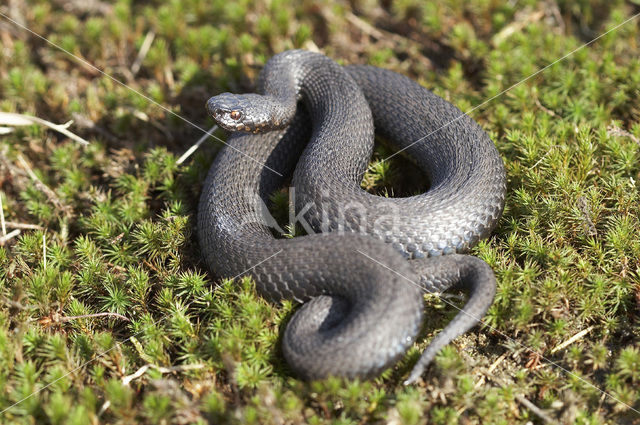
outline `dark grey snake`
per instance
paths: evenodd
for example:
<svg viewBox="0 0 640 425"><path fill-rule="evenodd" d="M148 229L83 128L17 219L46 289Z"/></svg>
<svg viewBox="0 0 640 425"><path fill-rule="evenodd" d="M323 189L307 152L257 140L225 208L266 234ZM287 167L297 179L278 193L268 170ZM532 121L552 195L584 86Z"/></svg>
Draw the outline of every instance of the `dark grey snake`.
<svg viewBox="0 0 640 425"><path fill-rule="evenodd" d="M217 276L232 277L245 272L254 277L259 293L270 300L294 299L305 303L287 324L282 343L284 356L295 373L308 380L330 376L369 377L392 365L414 343L423 321L423 291L438 292L454 287L469 291L469 298L462 311L432 340L406 382L415 381L443 346L475 325L491 305L495 292L495 276L488 265L476 257L460 255L493 230L502 212L505 195L505 175L502 161L488 135L471 119L449 103L405 77L380 68L361 66L342 67L321 54L293 49L272 57L263 70L257 86L261 95L224 93L208 100L207 110L221 126L233 132L211 167L201 195L198 217L198 238L208 266ZM427 175L431 187L424 194L403 198L383 198L364 191L360 185L374 146L374 129L396 147L404 150ZM273 223L266 210L270 194L283 186L292 172L296 210L310 235L276 240L271 230Z"/></svg>

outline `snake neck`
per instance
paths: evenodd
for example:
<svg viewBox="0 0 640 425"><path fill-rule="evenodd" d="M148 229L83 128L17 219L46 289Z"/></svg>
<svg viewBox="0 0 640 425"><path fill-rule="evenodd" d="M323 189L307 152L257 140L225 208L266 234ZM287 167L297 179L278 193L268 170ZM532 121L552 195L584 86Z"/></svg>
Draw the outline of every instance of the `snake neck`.
<svg viewBox="0 0 640 425"><path fill-rule="evenodd" d="M321 54L302 50L290 50L274 56L267 64L259 78L259 89L264 95L276 100L280 105L280 112L283 121L289 122L295 114L297 102L302 101L305 105L311 119L313 132L305 157L314 159L315 164L330 164L329 167L312 167L320 173L351 176L354 185L358 185L360 176L364 171L373 149L374 132L371 111L365 97L357 84L340 65ZM354 163L346 163L340 159L345 158L360 158Z"/></svg>

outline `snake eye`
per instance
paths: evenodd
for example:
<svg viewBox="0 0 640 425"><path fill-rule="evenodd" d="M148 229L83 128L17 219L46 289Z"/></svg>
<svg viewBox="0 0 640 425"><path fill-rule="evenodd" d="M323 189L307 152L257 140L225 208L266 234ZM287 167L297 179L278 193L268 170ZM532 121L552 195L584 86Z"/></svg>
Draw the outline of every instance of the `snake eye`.
<svg viewBox="0 0 640 425"><path fill-rule="evenodd" d="M232 119L237 121L238 120L242 117L242 113L238 110L234 110L230 112L230 116Z"/></svg>

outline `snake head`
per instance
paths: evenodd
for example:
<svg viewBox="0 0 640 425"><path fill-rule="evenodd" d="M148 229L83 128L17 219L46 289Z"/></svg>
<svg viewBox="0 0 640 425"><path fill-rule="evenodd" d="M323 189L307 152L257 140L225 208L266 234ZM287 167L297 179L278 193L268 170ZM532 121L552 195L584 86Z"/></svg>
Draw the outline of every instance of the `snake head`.
<svg viewBox="0 0 640 425"><path fill-rule="evenodd" d="M220 126L230 131L239 131L256 133L261 132L284 128L288 123L280 118L277 113L279 105L276 101L269 97L256 94L241 94L223 93L209 99L206 104L207 111L216 121Z"/></svg>

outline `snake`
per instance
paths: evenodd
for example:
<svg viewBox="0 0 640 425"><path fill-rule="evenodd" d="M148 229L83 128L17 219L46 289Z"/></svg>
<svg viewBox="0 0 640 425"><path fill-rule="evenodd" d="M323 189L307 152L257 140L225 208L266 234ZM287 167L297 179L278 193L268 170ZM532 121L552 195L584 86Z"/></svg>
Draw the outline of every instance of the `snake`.
<svg viewBox="0 0 640 425"><path fill-rule="evenodd" d="M373 378L399 361L418 340L426 319L424 293L439 293L453 288L469 294L463 306L426 347L404 383L417 382L442 348L477 324L489 310L496 292L496 278L489 264L467 252L494 229L500 219L505 203L506 181L504 163L488 134L474 120L450 103L405 76L383 68L361 65L342 66L321 53L302 50L288 50L270 57L259 74L256 93L222 93L207 100L206 111L229 134L225 144L215 156L202 187L197 213L197 236L205 264L215 276L231 278L246 274L254 279L257 292L271 303L291 300L301 303L282 332L281 350L291 372L305 381L330 377ZM429 188L420 194L404 197L378 196L363 189L361 183L372 156L376 134L407 157L420 169ZM290 220L301 225L307 234L284 238L269 211L273 194L289 185Z"/></svg>

